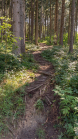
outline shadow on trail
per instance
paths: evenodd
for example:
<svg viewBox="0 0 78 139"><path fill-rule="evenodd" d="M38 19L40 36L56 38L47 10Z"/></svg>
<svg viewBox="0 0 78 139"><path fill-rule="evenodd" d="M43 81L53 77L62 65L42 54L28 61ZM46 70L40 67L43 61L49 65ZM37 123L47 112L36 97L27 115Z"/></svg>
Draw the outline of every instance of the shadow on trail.
<svg viewBox="0 0 78 139"><path fill-rule="evenodd" d="M23 121L22 122L19 135L18 135L17 139L37 139L41 138L46 139L51 139L53 136L53 139L57 139L58 138L59 130L57 127L56 130L53 126L55 125L53 124L58 124L58 118L59 112L58 101L59 101L58 96L54 96L54 92L52 91L54 87L54 83L51 82L51 78L53 78L47 74L53 74L54 72L53 66L48 62L44 59L42 57L40 53L41 52L37 52L33 53L33 54L36 61L39 65L39 71L37 74L36 75L35 81L31 82L27 88L26 89L27 94L26 97L26 113ZM41 111L36 110L35 105L38 99L41 99L44 105L44 107L43 111L39 112ZM54 99L55 101L57 98L57 102L56 100L53 104ZM40 74L39 72L43 72ZM52 104L52 108L51 106Z"/></svg>

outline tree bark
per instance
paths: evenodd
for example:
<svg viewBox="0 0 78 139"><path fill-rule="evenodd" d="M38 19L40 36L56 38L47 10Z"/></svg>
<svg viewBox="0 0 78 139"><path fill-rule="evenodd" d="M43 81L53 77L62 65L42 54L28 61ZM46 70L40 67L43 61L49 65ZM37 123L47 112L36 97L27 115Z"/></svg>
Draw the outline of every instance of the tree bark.
<svg viewBox="0 0 78 139"><path fill-rule="evenodd" d="M42 37L42 1L41 3L41 8L40 17L41 15L40 20L40 40Z"/></svg>
<svg viewBox="0 0 78 139"><path fill-rule="evenodd" d="M20 1L20 37L22 37L21 42L21 53L25 53L25 0L21 0L23 1Z"/></svg>
<svg viewBox="0 0 78 139"><path fill-rule="evenodd" d="M30 9L29 11L29 41L30 39Z"/></svg>
<svg viewBox="0 0 78 139"><path fill-rule="evenodd" d="M40 40L42 37L42 9L41 7L40 19Z"/></svg>
<svg viewBox="0 0 78 139"><path fill-rule="evenodd" d="M69 10L69 17L68 30L68 45L70 42L70 21L71 13L70 15L71 11L71 3L70 1Z"/></svg>
<svg viewBox="0 0 78 139"><path fill-rule="evenodd" d="M51 0L50 1L50 44L51 42L51 36L52 32L51 34L52 29L51 31L52 27L51 29L52 25L52 21L51 16L52 18L51 13L52 13L51 8Z"/></svg>
<svg viewBox="0 0 78 139"><path fill-rule="evenodd" d="M62 0L62 8L61 21L60 34L60 40L59 44L62 45L63 45L63 37L64 25L64 19L65 7L65 0Z"/></svg>
<svg viewBox="0 0 78 139"><path fill-rule="evenodd" d="M77 35L77 27L78 23L77 25L78 15L78 0L77 0L76 11L76 16L75 20L76 24L76 37Z"/></svg>
<svg viewBox="0 0 78 139"><path fill-rule="evenodd" d="M47 37L48 35L48 12L47 14Z"/></svg>
<svg viewBox="0 0 78 139"><path fill-rule="evenodd" d="M33 0L31 0L31 41L32 43L33 35Z"/></svg>
<svg viewBox="0 0 78 139"><path fill-rule="evenodd" d="M52 15L51 22L52 26L51 24L51 31L52 29L51 35L53 35L53 4L52 6Z"/></svg>
<svg viewBox="0 0 78 139"><path fill-rule="evenodd" d="M45 37L46 35L46 11L45 13Z"/></svg>
<svg viewBox="0 0 78 139"><path fill-rule="evenodd" d="M3 34L1 30L1 43L3 39ZM3 0L2 3L2 15L0 16L3 16ZM1 19L1 26L3 22Z"/></svg>
<svg viewBox="0 0 78 139"><path fill-rule="evenodd" d="M14 54L19 55L21 52L21 41L19 40L20 34L20 1L16 0L13 0L13 33L15 37L18 37L16 38L17 42L15 45L19 47L16 49L13 47L13 53L16 53Z"/></svg>
<svg viewBox="0 0 78 139"><path fill-rule="evenodd" d="M75 0L72 0L71 15L71 28L70 37L70 41L69 52L73 52L73 37L74 29L74 25L75 13Z"/></svg>
<svg viewBox="0 0 78 139"><path fill-rule="evenodd" d="M55 35L58 36L57 32L58 26L58 0L56 0L56 4L55 11Z"/></svg>
<svg viewBox="0 0 78 139"><path fill-rule="evenodd" d="M4 1L4 17L5 15L5 0Z"/></svg>
<svg viewBox="0 0 78 139"><path fill-rule="evenodd" d="M38 0L36 0L36 17L35 30L35 44L38 45Z"/></svg>

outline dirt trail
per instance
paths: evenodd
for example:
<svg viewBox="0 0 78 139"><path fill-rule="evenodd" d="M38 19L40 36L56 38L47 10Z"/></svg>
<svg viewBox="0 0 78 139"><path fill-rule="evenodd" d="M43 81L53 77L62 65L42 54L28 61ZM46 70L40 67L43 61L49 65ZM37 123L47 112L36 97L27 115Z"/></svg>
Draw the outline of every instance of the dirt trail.
<svg viewBox="0 0 78 139"><path fill-rule="evenodd" d="M28 88L26 88L26 91L27 93L25 97L26 108L24 117L18 122L17 130L15 134L14 135L14 139L57 139L60 131L59 128L54 128L54 125L59 123L58 119L59 113L59 108L58 104L59 100L58 96L54 96L54 92L52 91L54 87L54 82L52 81L54 73L54 69L51 63L45 60L41 55L41 51L37 51L39 52L33 52L34 57L39 66L39 70L37 74L36 75L36 80L30 84ZM34 106L38 99L41 99L44 105L44 109L41 111L37 110ZM46 50L46 46L41 46L45 48Z"/></svg>
<svg viewBox="0 0 78 139"><path fill-rule="evenodd" d="M20 127L18 134L16 138L19 139L56 139L58 138L59 130L54 128L53 126L57 123L58 123L59 108L58 107L58 100L59 100L57 96L55 98L54 96L54 92L52 91L54 87L54 83L50 81L52 77L48 75L52 75L54 74L54 70L52 65L51 63L46 61L46 60L42 58L41 53L39 50L38 52L34 52L33 54L36 61L39 65L39 73L37 75L36 80L32 83L30 85L27 89L28 95L26 97L26 112L24 118L24 119L21 124ZM37 101L39 99L41 99L43 101L44 105L44 110L41 112L37 110L36 109L34 105ZM57 99L57 101L53 101ZM41 71L41 75L40 73Z"/></svg>

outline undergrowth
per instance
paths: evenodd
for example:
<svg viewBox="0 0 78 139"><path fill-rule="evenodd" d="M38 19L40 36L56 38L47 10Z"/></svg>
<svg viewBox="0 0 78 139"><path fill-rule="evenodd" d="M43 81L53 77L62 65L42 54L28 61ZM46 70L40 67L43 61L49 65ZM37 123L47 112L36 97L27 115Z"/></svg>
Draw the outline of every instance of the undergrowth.
<svg viewBox="0 0 78 139"><path fill-rule="evenodd" d="M60 97L60 101L61 117L63 120L62 125L65 130L65 132L60 135L59 138L62 139L74 139L74 137L77 138L78 132L78 126L77 128L78 122L78 48L74 49L74 52L71 54L68 53L68 47L54 46L52 50L49 50L49 49L42 52L42 56L52 63L54 65L55 69L55 74L56 86L54 90L56 96L57 93Z"/></svg>
<svg viewBox="0 0 78 139"><path fill-rule="evenodd" d="M50 36L46 36L45 39L38 40L39 43L46 43L46 45L53 45L54 39L53 41L54 37L53 35L51 38L51 43L50 40Z"/></svg>
<svg viewBox="0 0 78 139"><path fill-rule="evenodd" d="M9 123L11 123L13 122L22 115L24 114L25 108L25 97L26 93L25 89L32 80L33 78L34 80L35 76L34 71L35 73L38 68L38 66L35 62L34 58L32 54L28 52L26 54L22 55L21 55L17 57L13 54L11 52L6 54L6 62L5 59L5 54L6 53L2 52L0 54L0 135L2 134L6 134L9 130Z"/></svg>
<svg viewBox="0 0 78 139"><path fill-rule="evenodd" d="M44 106L43 101L40 99L39 98L35 104L36 109L41 110L43 110Z"/></svg>
<svg viewBox="0 0 78 139"><path fill-rule="evenodd" d="M43 129L41 128L40 127L37 131L37 135L39 139L45 139L45 133Z"/></svg>
<svg viewBox="0 0 78 139"><path fill-rule="evenodd" d="M36 51L40 50L39 46L36 45L32 43L28 42L25 43L25 48L27 52L30 51L30 52L35 51Z"/></svg>

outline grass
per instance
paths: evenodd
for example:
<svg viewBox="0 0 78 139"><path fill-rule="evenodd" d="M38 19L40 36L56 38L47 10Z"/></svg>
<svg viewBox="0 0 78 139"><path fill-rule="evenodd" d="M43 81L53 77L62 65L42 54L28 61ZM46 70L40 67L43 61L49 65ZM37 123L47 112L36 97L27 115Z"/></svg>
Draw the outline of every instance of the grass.
<svg viewBox="0 0 78 139"><path fill-rule="evenodd" d="M33 52L31 51L36 51L40 50L39 46L36 46L35 44L28 42L25 43L26 47L25 47L27 52L29 51Z"/></svg>
<svg viewBox="0 0 78 139"><path fill-rule="evenodd" d="M45 39L40 40L37 42L42 43L46 43L46 45L53 45L53 40L54 36L51 37L51 44L50 41L50 37L48 36L46 36Z"/></svg>
<svg viewBox="0 0 78 139"><path fill-rule="evenodd" d="M37 131L37 135L39 139L45 139L45 133L43 129L41 128L40 127Z"/></svg>
<svg viewBox="0 0 78 139"><path fill-rule="evenodd" d="M50 36L46 36L45 39L38 40L39 43L45 43L47 45L53 45L54 43L54 36L51 37L51 44L50 41ZM64 33L63 36L63 44L65 47L68 46L68 33ZM74 44L74 48L78 48L78 33L75 37ZM57 43L59 46L59 35L58 37Z"/></svg>
<svg viewBox="0 0 78 139"><path fill-rule="evenodd" d="M38 99L35 105L36 109L41 110L43 110L44 106L43 101L40 99Z"/></svg>
<svg viewBox="0 0 78 139"><path fill-rule="evenodd" d="M63 122L63 127L65 128L65 132L61 138L61 139L66 138L67 138L71 139L75 137L78 129L77 127L78 119L78 47L76 46L73 53L71 54L68 53L69 49L69 48L65 46L66 47L59 46L55 46L51 49L49 49L42 52L42 56L53 64L55 68L55 72L56 88L54 90L55 94L58 94L60 97L60 105L61 115Z"/></svg>
<svg viewBox="0 0 78 139"><path fill-rule="evenodd" d="M25 53L27 54L21 55L18 57L17 57L11 53L7 52L7 53L5 57L5 52L1 52L0 55L0 134L5 134L7 133L9 129L8 130L9 123L10 123L18 118L22 115L24 114L25 110L25 97L26 93L25 89L29 84L31 82L35 79L35 72L37 71L38 67L38 66L35 61L33 55L28 51ZM5 58L6 56L6 61L5 62ZM31 46L32 48L32 43Z"/></svg>

